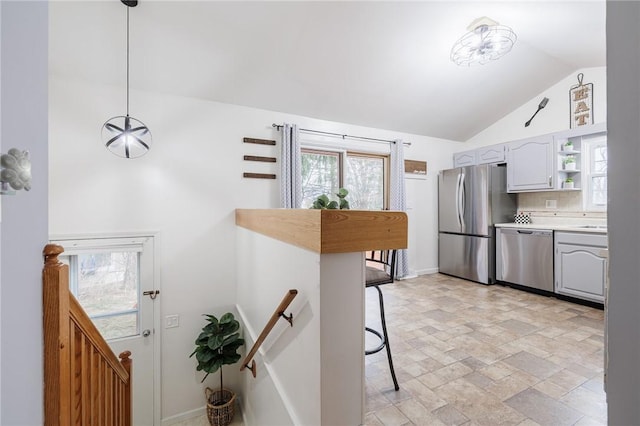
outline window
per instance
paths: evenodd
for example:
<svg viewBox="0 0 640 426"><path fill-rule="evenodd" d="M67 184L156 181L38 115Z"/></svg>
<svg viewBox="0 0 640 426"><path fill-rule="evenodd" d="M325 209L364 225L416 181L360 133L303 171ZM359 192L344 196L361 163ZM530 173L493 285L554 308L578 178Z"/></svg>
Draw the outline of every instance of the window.
<svg viewBox="0 0 640 426"><path fill-rule="evenodd" d="M350 192L348 199L352 209L373 210L382 210L386 207L385 198L385 184L387 157L378 155L347 153L347 159L346 182L345 186Z"/></svg>
<svg viewBox="0 0 640 426"><path fill-rule="evenodd" d="M152 253L150 238L101 238L97 239L55 241L65 247L65 251L60 257L61 261L69 265L69 285L71 291L106 340L134 336L140 334L140 314L141 280L149 266Z"/></svg>
<svg viewBox="0 0 640 426"><path fill-rule="evenodd" d="M326 151L310 149L302 149L302 187L303 195L302 208L309 207L319 195L328 194L332 198L331 194L335 194L340 187L345 187L349 192L347 198L351 209L374 210L381 210L387 207L388 167L388 155L362 153L342 151Z"/></svg>
<svg viewBox="0 0 640 426"><path fill-rule="evenodd" d="M605 136L600 136L587 140L582 140L585 144L587 155L587 172L585 202L585 208L588 210L605 210L607 206L607 149Z"/></svg>
<svg viewBox="0 0 640 426"><path fill-rule="evenodd" d="M342 163L342 155L338 152L320 151L303 149L301 154L302 172L302 209L311 206L316 198L323 194L335 194L341 186L343 182L341 177Z"/></svg>

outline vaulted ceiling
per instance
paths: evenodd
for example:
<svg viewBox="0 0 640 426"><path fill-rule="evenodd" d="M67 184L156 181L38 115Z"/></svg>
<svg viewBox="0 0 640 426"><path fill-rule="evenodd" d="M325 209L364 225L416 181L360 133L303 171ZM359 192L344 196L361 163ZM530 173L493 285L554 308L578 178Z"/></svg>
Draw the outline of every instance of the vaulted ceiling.
<svg viewBox="0 0 640 426"><path fill-rule="evenodd" d="M464 141L577 69L605 65L605 0L562 1L522 1L326 2L161 1L143 0L131 12L131 88L199 98L379 128ZM104 84L125 85L126 7L118 0L101 1L50 1L50 73L54 76ZM458 67L449 60L451 46L475 19L484 15L512 28L519 37L512 51L501 59L482 66Z"/></svg>

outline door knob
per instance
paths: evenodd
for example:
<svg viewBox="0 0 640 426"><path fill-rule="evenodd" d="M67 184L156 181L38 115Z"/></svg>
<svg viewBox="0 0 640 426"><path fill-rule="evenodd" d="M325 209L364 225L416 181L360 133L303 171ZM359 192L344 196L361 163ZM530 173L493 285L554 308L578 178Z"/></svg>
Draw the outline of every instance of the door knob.
<svg viewBox="0 0 640 426"><path fill-rule="evenodd" d="M145 329L142 333L142 336L145 337L145 338L150 336L151 332L149 329Z"/></svg>

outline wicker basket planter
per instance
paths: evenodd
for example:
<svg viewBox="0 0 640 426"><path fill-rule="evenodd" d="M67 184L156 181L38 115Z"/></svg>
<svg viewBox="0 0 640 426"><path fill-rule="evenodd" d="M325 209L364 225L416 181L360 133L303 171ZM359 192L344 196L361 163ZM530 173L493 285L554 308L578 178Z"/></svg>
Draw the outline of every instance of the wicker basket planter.
<svg viewBox="0 0 640 426"><path fill-rule="evenodd" d="M218 390L215 391L208 387L205 390L205 394L207 402L207 416L211 426L227 426L233 421L234 413L234 409L236 397L235 393L228 389L224 388L222 391ZM222 401L227 401L226 403L222 403Z"/></svg>

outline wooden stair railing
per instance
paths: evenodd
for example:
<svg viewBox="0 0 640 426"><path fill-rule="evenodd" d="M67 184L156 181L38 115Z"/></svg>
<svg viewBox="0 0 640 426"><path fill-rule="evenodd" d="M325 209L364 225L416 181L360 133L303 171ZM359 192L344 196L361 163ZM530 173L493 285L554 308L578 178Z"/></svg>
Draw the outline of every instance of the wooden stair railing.
<svg viewBox="0 0 640 426"><path fill-rule="evenodd" d="M69 290L69 267L59 262L58 257L64 250L60 245L48 244L43 251L45 263L43 273L44 369L44 426L80 425L130 426L132 421L131 392L131 373L132 363L129 350L120 354L120 360L117 358L83 309Z"/></svg>
<svg viewBox="0 0 640 426"><path fill-rule="evenodd" d="M283 313L296 296L298 292L296 289L291 289L286 294L267 323L248 354L242 362L240 372L247 368L251 371L254 378L256 377L256 366L255 361L253 358L262 344L277 322L280 317L281 317L288 321L291 326L293 326L293 314L287 316ZM249 365L249 361L252 361L251 365Z"/></svg>

